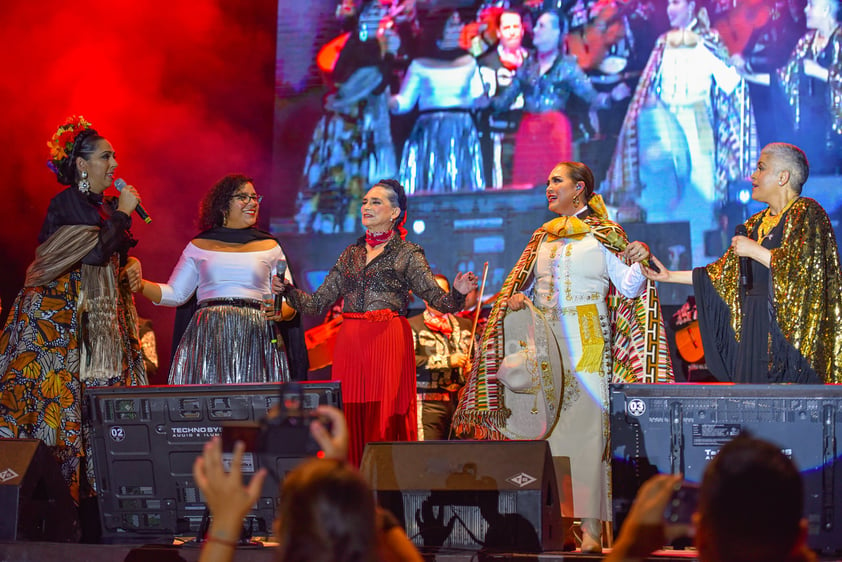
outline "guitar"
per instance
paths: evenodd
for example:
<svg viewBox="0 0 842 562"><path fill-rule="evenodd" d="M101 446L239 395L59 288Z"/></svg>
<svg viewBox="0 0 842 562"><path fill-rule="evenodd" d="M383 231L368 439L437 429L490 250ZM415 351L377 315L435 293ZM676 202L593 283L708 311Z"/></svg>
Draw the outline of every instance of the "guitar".
<svg viewBox="0 0 842 562"><path fill-rule="evenodd" d="M610 61L607 68L602 66L608 56L611 47L626 36L626 27L623 20L628 15L638 11L647 18L651 8L649 4L638 0L600 0L592 10L597 12L592 21L581 28L573 30L565 37L565 43L568 53L577 57L577 63L585 71L598 69L609 74L611 70L618 72L624 70L626 61Z"/></svg>
<svg viewBox="0 0 842 562"><path fill-rule="evenodd" d="M740 2L734 2L734 7L712 25L718 32L722 40L730 53L741 53L747 45L753 31L765 25L772 17L772 11L766 0L740 0Z"/></svg>
<svg viewBox="0 0 842 562"><path fill-rule="evenodd" d="M700 363L704 358L704 353L698 320L695 320L675 331L675 342L680 356L689 363Z"/></svg>

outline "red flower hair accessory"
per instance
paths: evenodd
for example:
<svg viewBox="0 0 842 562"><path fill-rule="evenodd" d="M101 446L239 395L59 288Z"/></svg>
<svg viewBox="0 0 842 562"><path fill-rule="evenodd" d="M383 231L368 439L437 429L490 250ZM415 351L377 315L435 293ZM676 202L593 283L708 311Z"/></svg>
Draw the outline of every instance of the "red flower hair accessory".
<svg viewBox="0 0 842 562"><path fill-rule="evenodd" d="M91 123L86 120L81 116L71 116L66 119L65 123L60 126L47 144L50 150L51 160L54 165L58 166L59 162L68 157L72 150L79 133L92 127Z"/></svg>

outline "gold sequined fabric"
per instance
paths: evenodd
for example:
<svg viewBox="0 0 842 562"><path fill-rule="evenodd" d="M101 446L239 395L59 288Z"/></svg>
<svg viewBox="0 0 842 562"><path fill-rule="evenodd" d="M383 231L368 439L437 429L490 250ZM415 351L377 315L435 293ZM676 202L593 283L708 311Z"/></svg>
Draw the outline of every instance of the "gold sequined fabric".
<svg viewBox="0 0 842 562"><path fill-rule="evenodd" d="M808 360L815 371L828 383L842 383L842 284L836 240L829 218L822 207L813 199L800 197L783 217L784 224L780 247L772 249L771 270L775 318L786 339ZM705 268L715 289L731 311L731 324L735 334L739 334L743 320L739 289L739 258L730 247L723 257ZM745 224L749 233L763 219L768 209L751 217Z"/></svg>

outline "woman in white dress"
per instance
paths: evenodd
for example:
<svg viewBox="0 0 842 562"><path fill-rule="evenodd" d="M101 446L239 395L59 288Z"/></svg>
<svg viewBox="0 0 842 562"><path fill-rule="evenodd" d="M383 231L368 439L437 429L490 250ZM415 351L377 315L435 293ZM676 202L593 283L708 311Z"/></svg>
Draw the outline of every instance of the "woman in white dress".
<svg viewBox="0 0 842 562"><path fill-rule="evenodd" d="M141 293L157 305L178 306L188 302L195 293L198 305L174 355L168 380L169 384L201 384L288 381L289 369L282 338L273 322L277 319L289 319L296 313L286 305L280 316L267 311L264 295L271 295L271 279L281 263L287 280L292 280L283 250L271 235L255 228L262 196L256 194L252 180L244 175L231 174L224 177L208 192L202 202L199 221L202 232L187 244L167 284L156 283L143 279Z"/></svg>
<svg viewBox="0 0 842 562"><path fill-rule="evenodd" d="M559 411L557 419L527 438L548 439L558 474L568 459L572 478L573 506L566 497L562 503L562 515L582 519L582 551L601 552L601 521L611 521L608 396L608 384L613 380L631 382L671 382L672 373L655 286L646 280L637 262L648 259L649 249L640 242L627 243L623 229L608 218L601 196L593 194L594 180L591 170L580 162L562 162L551 171L547 185L548 209L560 216L539 227L505 283L490 318L479 353L478 367L472 372L457 412L457 426L479 429L475 434L514 436L507 429L507 419L518 415L506 413L506 404L497 404L498 414L492 413L500 394L483 407L483 399L493 387L488 376L497 373L501 359L493 350L506 348L500 343L502 319L508 311L521 310L529 299L549 324L560 348L563 365L563 390L553 411ZM657 354L646 354L648 349L657 349Z"/></svg>
<svg viewBox="0 0 842 562"><path fill-rule="evenodd" d="M711 29L702 0L668 0L666 10L672 29L658 38L630 103L607 176L609 194L605 195L611 205L642 208L648 223L683 221L689 222L694 266L704 265L704 231L714 227L714 209L728 200L728 187L731 182L742 180L750 174L752 142L754 138L752 112L747 104L747 89L736 69L727 62L729 54L716 31Z"/></svg>

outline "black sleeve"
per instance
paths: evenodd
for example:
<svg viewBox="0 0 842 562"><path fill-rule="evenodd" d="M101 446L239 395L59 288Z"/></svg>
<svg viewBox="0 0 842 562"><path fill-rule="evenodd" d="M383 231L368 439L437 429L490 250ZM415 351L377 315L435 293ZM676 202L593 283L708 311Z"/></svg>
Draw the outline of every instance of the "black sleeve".
<svg viewBox="0 0 842 562"><path fill-rule="evenodd" d="M383 57L381 56L380 47L377 41L360 41L357 35L354 33L349 38L345 45L341 50L334 69L333 76L334 80L338 83L342 83L348 80L354 72L360 68L371 66L381 66L383 62Z"/></svg>
<svg viewBox="0 0 842 562"><path fill-rule="evenodd" d="M738 345L730 321L731 313L726 303L722 300L712 284L705 268L700 267L693 270L693 283L699 326L704 352L704 359L708 369L720 382L732 382L737 359Z"/></svg>
<svg viewBox="0 0 842 562"><path fill-rule="evenodd" d="M83 258L82 263L90 265L104 265L116 251L121 253L121 264L125 263L125 259L128 249L136 244L128 231L131 224L131 219L121 211L114 211L101 227L99 235L99 240L96 246Z"/></svg>
<svg viewBox="0 0 842 562"><path fill-rule="evenodd" d="M79 192L70 187L51 200L38 240L40 245L62 226L73 225L87 225L100 227L99 239L95 247L82 259L82 263L90 265L104 265L116 251L121 254L121 263L124 263L128 250L136 244L129 231L132 219L124 213L116 210L117 199L112 197L105 198L100 205L90 201L86 195Z"/></svg>
<svg viewBox="0 0 842 562"><path fill-rule="evenodd" d="M305 331L302 325L301 314L297 314L294 318L288 321L282 321L278 322L284 343L290 370L290 379L293 381L308 381L309 361L305 338Z"/></svg>

